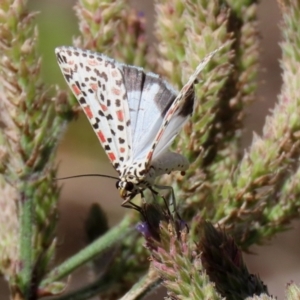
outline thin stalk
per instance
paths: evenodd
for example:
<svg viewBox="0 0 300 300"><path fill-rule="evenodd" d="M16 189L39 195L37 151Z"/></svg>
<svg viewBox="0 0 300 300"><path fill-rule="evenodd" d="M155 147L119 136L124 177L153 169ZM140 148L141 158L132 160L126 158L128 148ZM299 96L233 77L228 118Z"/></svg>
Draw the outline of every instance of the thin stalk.
<svg viewBox="0 0 300 300"><path fill-rule="evenodd" d="M94 296L99 294L104 291L106 291L109 289L113 288L113 284L111 283L104 283L101 277L94 282L82 288L64 295L55 298L55 300L84 300L89 299ZM115 287L118 284L114 284Z"/></svg>
<svg viewBox="0 0 300 300"><path fill-rule="evenodd" d="M162 279L159 275L154 269L150 267L149 272L145 275L119 300L138 300L143 299L154 290L159 287L161 286L163 280Z"/></svg>
<svg viewBox="0 0 300 300"><path fill-rule="evenodd" d="M46 286L54 282L63 278L71 273L76 269L87 262L91 260L105 250L113 245L119 240L123 239L132 229L131 223L132 217L129 215L123 219L121 223L110 230L104 235L93 242L93 243L86 247L63 263L52 270L48 275L44 281L42 281L41 286Z"/></svg>
<svg viewBox="0 0 300 300"><path fill-rule="evenodd" d="M148 273L141 278L120 300L137 300L142 299L146 296L156 288L160 286L162 282L162 280L154 269L150 269ZM55 300L82 300L89 299L94 296L99 294L103 291L107 291L107 290L117 286L117 283L107 283L103 278L99 278L89 285L75 291L59 297L55 298Z"/></svg>
<svg viewBox="0 0 300 300"><path fill-rule="evenodd" d="M20 207L21 214L20 212L20 224L21 222L20 231L20 256L22 265L22 269L20 273L21 286L25 299L30 299L30 289L31 283L33 262L32 261L33 256L32 253L32 239L33 231L32 227L33 221L33 200L27 192L26 194L26 188L25 191L21 196Z"/></svg>

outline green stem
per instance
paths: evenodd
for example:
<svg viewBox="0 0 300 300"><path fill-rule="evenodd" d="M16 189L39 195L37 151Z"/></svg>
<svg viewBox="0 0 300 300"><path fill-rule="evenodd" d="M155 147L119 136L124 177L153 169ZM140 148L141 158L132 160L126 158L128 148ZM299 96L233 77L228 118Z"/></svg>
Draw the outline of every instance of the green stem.
<svg viewBox="0 0 300 300"><path fill-rule="evenodd" d="M120 300L138 300L143 299L154 290L162 285L162 280L156 271L150 267L150 268L147 274L145 275L133 286L131 288Z"/></svg>
<svg viewBox="0 0 300 300"><path fill-rule="evenodd" d="M162 280L157 274L154 270L150 270L147 274L142 277L120 300L135 300L142 299L153 290L161 285ZM110 289L114 287L118 289L116 283L112 284L112 283L108 284L104 282L102 278L96 279L96 281L85 287L65 295L55 298L55 300L80 300L89 299L94 296L97 295L103 291L107 291L110 287Z"/></svg>
<svg viewBox="0 0 300 300"><path fill-rule="evenodd" d="M32 275L32 269L33 265L32 260L33 255L32 254L32 239L33 231L32 227L33 221L33 202L32 193L28 190L30 187L26 186L22 189L24 192L21 197L20 206L20 256L22 264L22 269L20 273L21 287L25 299L30 299L30 291Z"/></svg>
<svg viewBox="0 0 300 300"><path fill-rule="evenodd" d="M89 285L75 291L67 294L68 295L63 295L56 298L54 299L57 300L84 300L89 299L94 296L99 294L103 291L108 291L106 290L113 288L111 287L116 287L117 283L113 285L112 283L106 284L108 283L103 283L103 279L99 277L99 279Z"/></svg>
<svg viewBox="0 0 300 300"><path fill-rule="evenodd" d="M52 270L48 275L46 279L42 281L41 286L45 287L53 282L61 279L68 275L72 272L77 268L89 261L100 254L102 252L113 245L119 240L125 237L132 229L132 217L129 215L123 219L121 223L110 230L104 235L93 242L93 243L86 247L63 263Z"/></svg>

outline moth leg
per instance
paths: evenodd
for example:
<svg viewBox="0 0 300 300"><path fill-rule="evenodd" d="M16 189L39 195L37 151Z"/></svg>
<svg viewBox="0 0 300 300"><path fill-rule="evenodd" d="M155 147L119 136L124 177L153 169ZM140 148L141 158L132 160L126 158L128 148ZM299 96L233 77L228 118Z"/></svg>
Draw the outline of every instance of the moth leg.
<svg viewBox="0 0 300 300"><path fill-rule="evenodd" d="M133 209L139 212L141 212L141 207L137 205L131 201L132 199L128 200L124 200L121 204L121 206L126 208Z"/></svg>
<svg viewBox="0 0 300 300"><path fill-rule="evenodd" d="M146 199L145 199L143 191L140 191L141 198L142 202L142 204L145 204L146 203Z"/></svg>
<svg viewBox="0 0 300 300"><path fill-rule="evenodd" d="M164 195L161 195L161 198L163 199L167 212L167 214L170 218L172 216L169 205L169 202Z"/></svg>
<svg viewBox="0 0 300 300"><path fill-rule="evenodd" d="M177 215L177 209L176 200L173 188L170 186L154 185L154 187L160 190L168 190L171 196L171 204L169 200L169 206L172 205L174 210L173 213L174 211Z"/></svg>
<svg viewBox="0 0 300 300"><path fill-rule="evenodd" d="M151 192L152 196L154 200L155 201L156 201L156 197L158 194L158 192L154 190L150 185L148 188Z"/></svg>
<svg viewBox="0 0 300 300"><path fill-rule="evenodd" d="M185 228L188 234L189 231L189 228L187 224L181 217L177 210L174 213L174 215L171 214L168 201L165 196L161 195L166 207L166 216L167 220L172 221L177 230L178 234ZM178 236L179 238L179 235Z"/></svg>
<svg viewBox="0 0 300 300"><path fill-rule="evenodd" d="M146 202L143 191L138 192L140 193L135 194L129 199L124 200L121 205L123 207L133 209L141 213L142 209L141 207L134 203L132 201L137 194L140 194L141 195L141 199L143 204L146 203Z"/></svg>

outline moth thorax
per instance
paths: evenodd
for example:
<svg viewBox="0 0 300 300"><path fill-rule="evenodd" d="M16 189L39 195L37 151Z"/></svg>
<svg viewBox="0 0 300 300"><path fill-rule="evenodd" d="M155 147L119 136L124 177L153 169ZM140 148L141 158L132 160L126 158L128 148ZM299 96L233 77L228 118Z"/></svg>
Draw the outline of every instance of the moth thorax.
<svg viewBox="0 0 300 300"><path fill-rule="evenodd" d="M148 176L148 172L143 168L140 166L135 165L125 168L124 169L122 173L121 171L120 181L127 182L129 183L130 182L134 184L134 185L138 185L142 182L145 181Z"/></svg>
<svg viewBox="0 0 300 300"><path fill-rule="evenodd" d="M139 183L140 182L140 178L136 176L131 174L128 174L123 177L121 179L122 182L131 183L135 185Z"/></svg>

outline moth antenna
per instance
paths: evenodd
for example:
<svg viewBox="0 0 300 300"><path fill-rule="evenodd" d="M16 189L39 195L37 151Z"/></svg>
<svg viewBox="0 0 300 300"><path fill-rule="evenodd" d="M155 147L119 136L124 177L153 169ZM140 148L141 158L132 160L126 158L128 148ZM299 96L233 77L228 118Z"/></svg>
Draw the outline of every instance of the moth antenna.
<svg viewBox="0 0 300 300"><path fill-rule="evenodd" d="M81 175L68 176L66 177L57 178L54 180L63 180L75 178L88 177L101 177L113 179L118 180L120 179L117 177L101 174L83 174Z"/></svg>

